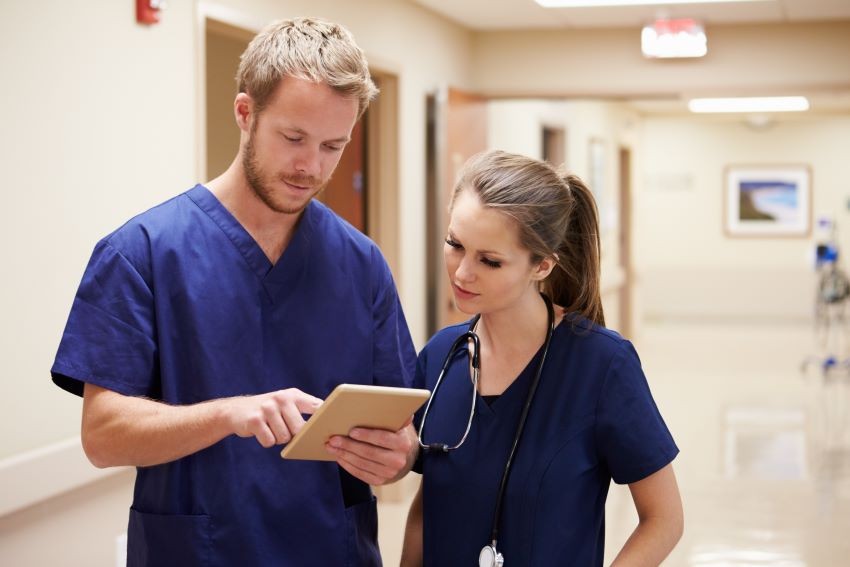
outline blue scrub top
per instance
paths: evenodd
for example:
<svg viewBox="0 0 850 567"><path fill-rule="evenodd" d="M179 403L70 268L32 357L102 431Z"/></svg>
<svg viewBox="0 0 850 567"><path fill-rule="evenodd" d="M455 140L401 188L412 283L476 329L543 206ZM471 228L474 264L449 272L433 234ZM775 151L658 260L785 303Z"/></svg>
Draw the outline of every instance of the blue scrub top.
<svg viewBox="0 0 850 567"><path fill-rule="evenodd" d="M322 398L341 382L409 387L414 374L415 354L389 268L373 243L317 201L310 203L281 259L273 266L250 235L207 189L200 185L133 219L98 243L79 287L51 374L57 385L79 395L87 382L127 395L147 397L173 404L191 404L216 398L257 394L293 387ZM346 474L335 463L282 460L278 448L263 449L255 440L231 436L202 451L164 465L139 468L128 532L128 565L230 566L237 565L289 566L378 565L376 503L367 485Z"/></svg>
<svg viewBox="0 0 850 567"><path fill-rule="evenodd" d="M679 452L654 402L634 347L616 333L576 318L575 326L565 319L556 327L504 497L497 548L511 567L550 565L602 566L603 562L605 502L611 480L623 484L639 481L669 464ZM424 557L426 566L475 566L481 548L489 543L498 489L528 390L542 354L542 348L505 392L490 405L478 395L471 430L463 446L449 453L423 452L415 469L423 474ZM466 427L472 393L467 350L459 348L432 404L425 427L425 443L457 443ZM432 338L419 357L415 384L433 390L447 352L455 338L468 329L468 323L445 328ZM482 361L482 373L486 373L486 361Z"/></svg>

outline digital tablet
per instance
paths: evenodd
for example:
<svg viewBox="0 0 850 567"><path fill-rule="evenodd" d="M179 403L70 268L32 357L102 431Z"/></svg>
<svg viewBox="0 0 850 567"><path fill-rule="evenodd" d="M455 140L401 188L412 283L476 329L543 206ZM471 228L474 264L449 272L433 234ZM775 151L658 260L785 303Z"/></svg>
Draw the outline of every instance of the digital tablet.
<svg viewBox="0 0 850 567"><path fill-rule="evenodd" d="M319 408L280 453L282 457L288 459L332 461L336 458L325 449L325 442L333 435L348 435L352 428L361 427L397 431L428 398L430 394L429 390L419 389L348 384L339 384Z"/></svg>

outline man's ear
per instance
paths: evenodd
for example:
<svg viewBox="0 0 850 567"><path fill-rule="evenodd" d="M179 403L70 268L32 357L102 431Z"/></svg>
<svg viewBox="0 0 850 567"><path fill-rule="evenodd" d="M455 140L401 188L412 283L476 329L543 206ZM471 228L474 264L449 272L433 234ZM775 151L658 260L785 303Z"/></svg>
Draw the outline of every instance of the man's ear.
<svg viewBox="0 0 850 567"><path fill-rule="evenodd" d="M532 274L533 279L537 281L541 281L548 277L557 264L557 258L554 256L547 256L542 259L535 267Z"/></svg>
<svg viewBox="0 0 850 567"><path fill-rule="evenodd" d="M237 94L234 103L234 112L237 125L243 132L248 133L250 130L252 119L256 119L254 110L255 106L253 99L246 93L241 92Z"/></svg>

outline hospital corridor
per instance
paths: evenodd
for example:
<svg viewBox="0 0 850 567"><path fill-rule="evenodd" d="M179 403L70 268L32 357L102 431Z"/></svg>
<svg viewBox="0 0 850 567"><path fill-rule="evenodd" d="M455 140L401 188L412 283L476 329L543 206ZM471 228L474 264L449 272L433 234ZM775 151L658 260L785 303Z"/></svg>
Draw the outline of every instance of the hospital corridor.
<svg viewBox="0 0 850 567"><path fill-rule="evenodd" d="M844 566L850 550L845 531L850 522L850 422L847 412L850 390L846 377L824 380L819 370L811 369L806 377L798 369L805 358L812 355L813 336L806 327L753 322L730 324L657 321L647 325L637 345L655 397L682 451L675 461L685 512L685 534L664 565L705 567L808 566ZM613 484L607 505L606 556L616 553L637 522L627 488ZM407 506L392 504L383 508L382 526L393 525L407 515ZM385 532L384 551L400 553L400 548Z"/></svg>
<svg viewBox="0 0 850 567"><path fill-rule="evenodd" d="M0 404L0 565L11 567L118 567L142 561L127 552L139 501L136 466L94 467L81 446L82 399L56 388L50 373L69 325L69 309L97 310L75 295L99 239L126 229L126 221L187 191L219 225L190 242L206 246L222 233L241 241L237 251L271 274L276 266L216 195L202 186L240 165L237 152L272 160L253 146L257 128L240 123L236 81L241 55L270 21L310 16L339 23L352 33L380 95L347 123L338 165L313 199L349 223L343 226L382 254L388 305L401 307L411 362L441 328L470 320L456 282L447 277L446 258L457 250L449 226L454 187L471 157L496 149L547 162L582 179L596 203L601 250L599 287L607 327L633 343L655 404L679 451L672 462L684 512L684 534L661 565L672 567L850 567L850 173L850 0L178 0L99 0L83 3L35 0L4 3L0 25L0 99L7 110L0 140L6 199L0 218L5 277L0 292L4 395ZM377 500L377 537L384 566L399 566L410 504L423 477L412 471L396 483L371 488ZM217 298L197 321L217 321L200 330L202 351L265 364L270 344L245 333L224 346L215 333L255 315L265 326L272 318L246 307L228 318ZM611 565L641 519L628 486L611 483L604 507L604 565ZM375 519L368 486L330 463L304 462L334 481L316 509L304 511L304 532L329 509L348 519L358 514L345 491L359 485ZM308 368L320 375L352 345L300 325L294 334L277 333L281 361L301 341L328 355ZM200 468L198 459L160 493L199 492L189 474L206 473L207 489L245 479ZM282 294L305 274L314 275L309 237L284 241L278 262L293 261L286 249L307 251L294 278L268 284ZM114 353L123 370L141 359L159 379L160 341L186 338L160 329L141 357ZM223 267L220 280L182 273L180 268L156 281L198 277L193 294L231 298ZM360 297L373 280L352 276L345 258L335 258L328 280ZM264 471L294 466L240 433L216 442L266 451ZM349 549L355 536L342 533L316 551ZM563 527L588 523L567 509L551 521ZM188 313L185 295L167 289L173 313ZM318 320L333 322L338 296L321 305ZM252 485L241 513L270 496ZM250 383L233 364L223 384ZM548 567L514 554L505 566ZM370 381L355 370L324 382ZM502 467L475 472L495 483ZM198 254L186 266L218 265ZM272 518L265 507L251 520L260 525ZM212 537L207 564L220 566ZM257 567L293 566L281 557ZM92 277L96 296L109 282ZM280 539L310 539L314 534L293 533ZM139 478L154 478L155 462ZM566 556L559 565L583 567ZM139 330L121 323L129 338Z"/></svg>

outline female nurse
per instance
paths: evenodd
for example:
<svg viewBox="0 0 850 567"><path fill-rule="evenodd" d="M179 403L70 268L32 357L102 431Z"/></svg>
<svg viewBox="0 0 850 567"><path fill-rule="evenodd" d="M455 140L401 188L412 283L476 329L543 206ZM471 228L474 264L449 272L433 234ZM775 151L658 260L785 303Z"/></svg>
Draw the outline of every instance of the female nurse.
<svg viewBox="0 0 850 567"><path fill-rule="evenodd" d="M639 520L630 538L609 565L659 565L679 540L684 525L681 502L671 462L679 451L653 400L633 344L605 327L600 294L600 245L596 207L591 192L575 175L562 176L545 162L494 150L474 157L465 166L452 197L444 251L446 267L458 308L473 317L467 322L440 330L419 354L416 385L432 390L432 398L417 418L422 450L416 468L423 480L409 512L402 566L501 566L603 566L605 503L611 480L628 485Z"/></svg>

